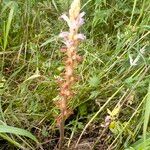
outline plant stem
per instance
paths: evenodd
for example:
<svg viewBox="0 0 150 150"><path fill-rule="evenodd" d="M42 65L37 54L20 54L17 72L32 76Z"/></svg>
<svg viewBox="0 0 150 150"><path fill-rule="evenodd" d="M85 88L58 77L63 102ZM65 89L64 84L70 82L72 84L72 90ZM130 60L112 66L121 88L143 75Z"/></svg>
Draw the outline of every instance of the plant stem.
<svg viewBox="0 0 150 150"><path fill-rule="evenodd" d="M65 119L66 105L66 99L64 98L62 99L61 108L61 116L60 120L61 118L60 123L59 129L60 135L59 146L59 150L62 150L64 141L64 133Z"/></svg>
<svg viewBox="0 0 150 150"><path fill-rule="evenodd" d="M59 150L62 150L64 141L64 127L65 123L64 119L64 115L61 117L63 117L60 123L60 125L59 129L60 135L59 146ZM63 113L62 112L62 114L63 114Z"/></svg>

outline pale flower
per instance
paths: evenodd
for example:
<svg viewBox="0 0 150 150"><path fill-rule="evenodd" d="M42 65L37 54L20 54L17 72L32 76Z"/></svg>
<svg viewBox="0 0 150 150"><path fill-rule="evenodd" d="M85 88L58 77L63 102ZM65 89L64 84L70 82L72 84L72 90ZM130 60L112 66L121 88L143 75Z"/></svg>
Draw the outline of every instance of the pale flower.
<svg viewBox="0 0 150 150"><path fill-rule="evenodd" d="M67 22L67 23L70 28L71 22L70 20L66 14L64 14L60 16L60 18Z"/></svg>
<svg viewBox="0 0 150 150"><path fill-rule="evenodd" d="M86 38L87 37L83 34L77 34L76 37L76 39L81 40L85 40Z"/></svg>
<svg viewBox="0 0 150 150"><path fill-rule="evenodd" d="M64 38L64 39L68 38L69 34L69 32L61 32L59 35L60 38Z"/></svg>
<svg viewBox="0 0 150 150"><path fill-rule="evenodd" d="M71 21L67 15L65 14L61 15L61 17L59 18L61 18L65 21L66 21L68 25L70 28L70 29L74 29L78 28L84 24L84 20L83 16L85 15L85 12L81 12L83 13L80 13L76 19Z"/></svg>

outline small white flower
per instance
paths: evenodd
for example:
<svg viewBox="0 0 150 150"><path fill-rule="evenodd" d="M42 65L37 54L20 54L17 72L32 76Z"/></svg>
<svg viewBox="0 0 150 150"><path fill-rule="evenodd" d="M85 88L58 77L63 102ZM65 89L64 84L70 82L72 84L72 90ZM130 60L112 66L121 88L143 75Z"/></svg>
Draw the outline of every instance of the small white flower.
<svg viewBox="0 0 150 150"><path fill-rule="evenodd" d="M83 16L85 15L85 12L83 12L79 14L77 18L73 21L70 21L69 17L65 14L61 15L60 18L67 22L68 26L72 29L74 29L78 28L84 24L84 20Z"/></svg>
<svg viewBox="0 0 150 150"><path fill-rule="evenodd" d="M111 121L112 120L110 116L106 116L105 119L105 124L100 125L104 128L108 127L110 125Z"/></svg>
<svg viewBox="0 0 150 150"><path fill-rule="evenodd" d="M140 49L141 54L144 54L145 53L145 49L146 45Z"/></svg>
<svg viewBox="0 0 150 150"><path fill-rule="evenodd" d="M61 32L59 35L60 38L64 38L64 39L68 38L69 34L69 32Z"/></svg>
<svg viewBox="0 0 150 150"><path fill-rule="evenodd" d="M130 64L132 66L136 66L137 64L138 63L134 61L131 55L132 54L129 54Z"/></svg>
<svg viewBox="0 0 150 150"><path fill-rule="evenodd" d="M83 40L87 39L85 38L87 37L83 34L77 34L76 37L76 39Z"/></svg>
<svg viewBox="0 0 150 150"><path fill-rule="evenodd" d="M84 12L80 13L79 15L81 18L85 16L86 13Z"/></svg>
<svg viewBox="0 0 150 150"><path fill-rule="evenodd" d="M72 25L71 24L71 21L70 20L66 14L64 14L60 16L60 18L67 22L68 26Z"/></svg>
<svg viewBox="0 0 150 150"><path fill-rule="evenodd" d="M147 46L145 46L141 48L140 51L140 52L134 60L133 59L131 55L132 54L129 54L130 64L132 66L136 66L138 61L139 61L139 60L141 56L141 55L145 53L145 47Z"/></svg>

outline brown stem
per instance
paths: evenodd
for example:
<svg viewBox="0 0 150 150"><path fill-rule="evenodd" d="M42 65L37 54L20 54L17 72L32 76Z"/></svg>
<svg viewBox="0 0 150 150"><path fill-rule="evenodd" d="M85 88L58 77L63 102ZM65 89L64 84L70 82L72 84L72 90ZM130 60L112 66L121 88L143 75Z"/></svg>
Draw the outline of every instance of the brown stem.
<svg viewBox="0 0 150 150"><path fill-rule="evenodd" d="M64 116L63 114L65 113L62 113L62 118L60 124L59 130L60 134L59 145L59 150L62 150L64 141L64 127L65 123Z"/></svg>
<svg viewBox="0 0 150 150"><path fill-rule="evenodd" d="M62 100L61 107L61 116L60 120L61 118L60 123L59 129L60 131L60 135L59 146L59 150L62 150L64 142L64 133L65 119L66 105L66 101L65 97L63 98L62 98L61 102Z"/></svg>

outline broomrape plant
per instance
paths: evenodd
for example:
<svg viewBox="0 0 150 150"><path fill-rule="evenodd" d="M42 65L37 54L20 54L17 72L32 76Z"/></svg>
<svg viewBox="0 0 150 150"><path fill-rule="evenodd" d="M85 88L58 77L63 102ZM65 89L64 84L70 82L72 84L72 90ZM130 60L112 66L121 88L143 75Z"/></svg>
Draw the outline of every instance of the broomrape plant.
<svg viewBox="0 0 150 150"><path fill-rule="evenodd" d="M60 89L60 98L57 102L56 105L58 109L59 107L60 113L60 114L57 118L57 123L59 127L60 131L60 135L59 148L61 149L63 143L64 137L64 124L66 119L72 114L72 110L70 109L68 105L70 100L73 98L74 92L72 91L72 87L76 81L75 73L74 72L77 65L81 60L81 55L80 57L77 53L78 46L80 42L86 38L83 34L79 33L78 32L79 28L84 24L84 20L83 17L85 14L84 12L80 13L80 0L74 0L71 5L69 12L69 16L68 16L65 14L63 14L60 18L67 22L68 28L69 26L69 31L61 32L59 35L60 39L61 37L64 44L63 48L61 48L61 51L65 53L66 57L64 61L65 69L58 81Z"/></svg>

